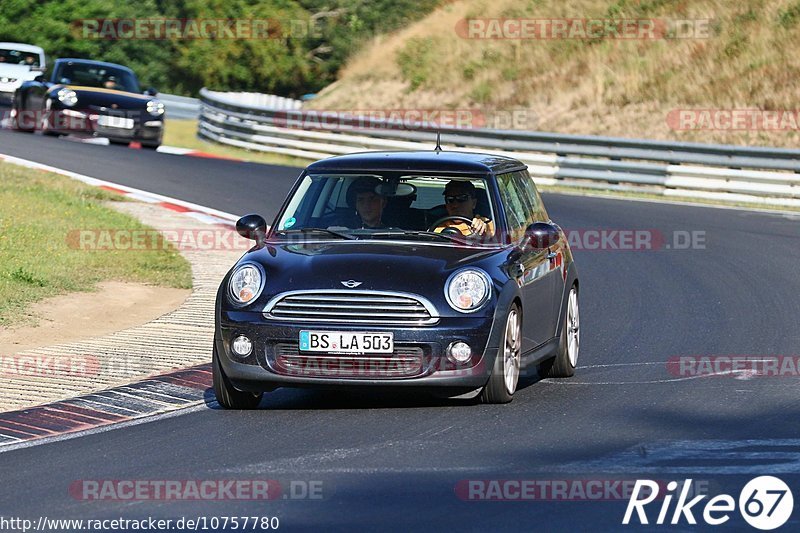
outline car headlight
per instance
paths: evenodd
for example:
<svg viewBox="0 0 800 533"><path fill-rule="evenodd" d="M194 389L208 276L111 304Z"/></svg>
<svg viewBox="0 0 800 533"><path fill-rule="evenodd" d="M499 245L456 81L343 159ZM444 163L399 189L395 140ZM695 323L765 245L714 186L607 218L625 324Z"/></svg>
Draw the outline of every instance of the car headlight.
<svg viewBox="0 0 800 533"><path fill-rule="evenodd" d="M491 282L488 275L481 270L471 268L458 271L452 274L448 280L445 289L445 293L448 303L455 309L461 312L472 312L478 309L488 300L491 295Z"/></svg>
<svg viewBox="0 0 800 533"><path fill-rule="evenodd" d="M234 303L238 305L246 305L256 300L260 294L264 285L265 277L261 268L253 263L247 263L238 267L231 276L229 282L229 294Z"/></svg>
<svg viewBox="0 0 800 533"><path fill-rule="evenodd" d="M57 97L60 102L66 106L71 107L77 104L78 99L77 95L74 90L66 88L61 88L57 93Z"/></svg>
<svg viewBox="0 0 800 533"><path fill-rule="evenodd" d="M147 102L146 108L147 112L155 116L159 116L165 113L165 107L162 101L156 100L151 100Z"/></svg>
<svg viewBox="0 0 800 533"><path fill-rule="evenodd" d="M17 81L17 79L16 78L4 77L0 77L0 83L13 83Z"/></svg>

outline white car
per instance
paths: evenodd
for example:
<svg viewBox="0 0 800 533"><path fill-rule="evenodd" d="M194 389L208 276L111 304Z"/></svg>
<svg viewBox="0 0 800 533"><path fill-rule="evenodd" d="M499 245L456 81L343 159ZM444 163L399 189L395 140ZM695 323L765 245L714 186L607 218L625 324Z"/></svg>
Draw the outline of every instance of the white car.
<svg viewBox="0 0 800 533"><path fill-rule="evenodd" d="M23 82L32 80L43 73L46 68L46 62L44 50L40 47L22 43L0 42L0 100L11 101L16 90L21 86Z"/></svg>

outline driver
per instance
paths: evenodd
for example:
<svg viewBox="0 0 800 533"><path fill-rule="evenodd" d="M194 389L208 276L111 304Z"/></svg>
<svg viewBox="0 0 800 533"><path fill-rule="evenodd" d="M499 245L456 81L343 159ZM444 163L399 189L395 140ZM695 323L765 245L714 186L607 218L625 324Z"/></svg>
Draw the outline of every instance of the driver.
<svg viewBox="0 0 800 533"><path fill-rule="evenodd" d="M461 217L471 220L471 224L461 220L452 219L446 220L433 231L440 234L444 229L452 227L458 230L465 236L476 235L492 237L495 231L493 222L489 219L474 212L477 202L477 190L471 181L452 180L446 185L443 193L447 212L450 217Z"/></svg>
<svg viewBox="0 0 800 533"><path fill-rule="evenodd" d="M355 180L348 190L347 195L349 204L355 208L363 229L378 229L386 227L382 220L383 211L387 203L387 198L376 192L378 187L383 183L378 178L372 177L363 177Z"/></svg>
<svg viewBox="0 0 800 533"><path fill-rule="evenodd" d="M102 86L106 89L116 89L117 87L116 77L112 75L109 75L105 80Z"/></svg>

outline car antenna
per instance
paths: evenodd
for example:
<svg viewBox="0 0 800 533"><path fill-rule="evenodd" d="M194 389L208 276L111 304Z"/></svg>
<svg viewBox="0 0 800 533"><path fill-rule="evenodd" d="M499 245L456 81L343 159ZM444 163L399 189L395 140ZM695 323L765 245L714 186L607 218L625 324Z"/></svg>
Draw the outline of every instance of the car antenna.
<svg viewBox="0 0 800 533"><path fill-rule="evenodd" d="M438 129L437 131L436 143L435 152L437 152L437 153L442 151L442 149L440 143L440 132Z"/></svg>

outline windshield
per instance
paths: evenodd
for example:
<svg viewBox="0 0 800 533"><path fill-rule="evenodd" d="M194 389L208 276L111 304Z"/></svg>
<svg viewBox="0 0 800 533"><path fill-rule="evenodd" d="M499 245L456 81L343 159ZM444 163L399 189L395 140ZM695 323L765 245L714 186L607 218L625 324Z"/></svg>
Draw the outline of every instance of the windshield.
<svg viewBox="0 0 800 533"><path fill-rule="evenodd" d="M492 242L494 235L494 208L487 192L486 180L481 177L450 177L399 173L359 174L306 174L278 220L274 233L279 236L298 234L332 238L406 239L448 241Z"/></svg>
<svg viewBox="0 0 800 533"><path fill-rule="evenodd" d="M135 76L125 70L108 66L89 63L70 62L61 65L57 75L56 83L80 86L102 88L136 93L140 92L138 81Z"/></svg>
<svg viewBox="0 0 800 533"><path fill-rule="evenodd" d="M0 49L0 64L12 64L33 67L40 67L40 57L38 53L32 52L21 51L13 49Z"/></svg>

